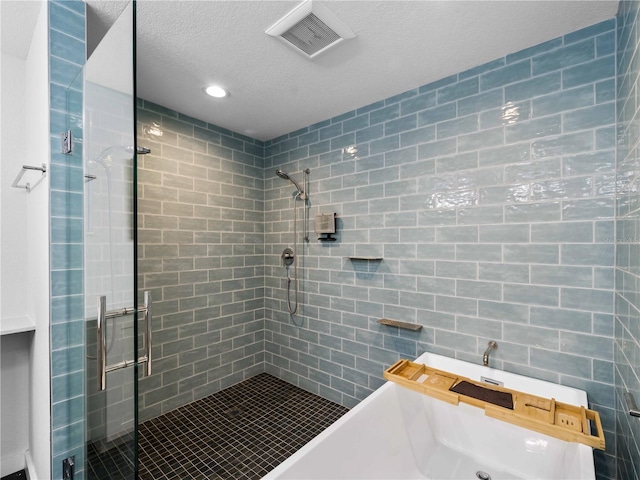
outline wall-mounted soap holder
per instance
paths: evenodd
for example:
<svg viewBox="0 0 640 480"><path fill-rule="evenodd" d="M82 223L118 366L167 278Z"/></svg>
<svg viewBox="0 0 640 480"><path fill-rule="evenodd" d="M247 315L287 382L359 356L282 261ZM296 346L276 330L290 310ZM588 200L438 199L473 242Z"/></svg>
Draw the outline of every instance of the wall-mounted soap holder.
<svg viewBox="0 0 640 480"><path fill-rule="evenodd" d="M384 318L377 320L379 324L402 329L414 331L418 331L422 330L422 325L418 324L400 321Z"/></svg>

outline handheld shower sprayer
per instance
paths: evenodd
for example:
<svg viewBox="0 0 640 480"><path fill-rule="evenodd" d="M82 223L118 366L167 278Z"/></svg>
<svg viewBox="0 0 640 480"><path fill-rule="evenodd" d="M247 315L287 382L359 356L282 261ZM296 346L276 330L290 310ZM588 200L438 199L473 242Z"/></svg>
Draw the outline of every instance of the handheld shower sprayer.
<svg viewBox="0 0 640 480"><path fill-rule="evenodd" d="M294 207L293 239L294 249L286 248L282 255L283 263L287 269L287 304L290 315L296 314L298 307L299 286L298 275L298 261L296 254L298 237L297 228L298 218L297 211L298 199L302 200L303 212L303 237L305 242L309 242L309 237L307 231L308 226L307 205L308 198L306 192L310 170L308 169L303 170L304 178L304 189L282 169L278 169L275 174L282 179L290 181L297 189L294 200ZM289 266L293 264L294 270L295 304L292 305L290 294L292 280L290 276Z"/></svg>
<svg viewBox="0 0 640 480"><path fill-rule="evenodd" d="M277 169L275 173L279 177L292 183L297 188L296 198L302 200L303 204L303 231L304 241L309 242L308 229L308 216L307 205L308 197L306 191L308 187L308 176L310 173L310 169L303 169L303 182L304 188L301 188L299 184L285 171L281 169ZM295 229L297 222L297 217L295 217L294 224L294 237L297 236ZM294 213L297 213L296 205L294 200Z"/></svg>
<svg viewBox="0 0 640 480"><path fill-rule="evenodd" d="M288 173L281 169L277 169L279 170L276 170L276 175L285 180L288 180L292 182L298 191L297 195L299 195L301 199L305 200L305 193L304 191L294 179L290 177Z"/></svg>

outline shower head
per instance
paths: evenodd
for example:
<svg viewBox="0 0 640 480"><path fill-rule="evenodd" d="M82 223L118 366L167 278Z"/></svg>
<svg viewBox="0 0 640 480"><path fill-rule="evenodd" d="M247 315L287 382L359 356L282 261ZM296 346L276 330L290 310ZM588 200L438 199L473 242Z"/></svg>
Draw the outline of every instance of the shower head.
<svg viewBox="0 0 640 480"><path fill-rule="evenodd" d="M283 179L291 181L294 184L298 191L298 194L303 195L305 194L298 184L294 179L290 177L288 173L280 169L279 169L277 170L276 171L276 175Z"/></svg>
<svg viewBox="0 0 640 480"><path fill-rule="evenodd" d="M125 152L131 154L135 152L139 155L145 155L151 153L151 150L148 148L140 146L135 147L131 145L124 146L118 145L109 147L103 150L98 157L93 161L100 161L104 159L110 155L117 153Z"/></svg>
<svg viewBox="0 0 640 480"><path fill-rule="evenodd" d="M289 174L284 171L280 169L279 169L277 170L276 171L276 175L283 179L288 180L290 179Z"/></svg>
<svg viewBox="0 0 640 480"><path fill-rule="evenodd" d="M137 154L140 155L145 155L151 153L151 149L147 148L148 147L137 146L135 149ZM132 153L133 153L135 147L131 146L127 146L126 148L127 152Z"/></svg>

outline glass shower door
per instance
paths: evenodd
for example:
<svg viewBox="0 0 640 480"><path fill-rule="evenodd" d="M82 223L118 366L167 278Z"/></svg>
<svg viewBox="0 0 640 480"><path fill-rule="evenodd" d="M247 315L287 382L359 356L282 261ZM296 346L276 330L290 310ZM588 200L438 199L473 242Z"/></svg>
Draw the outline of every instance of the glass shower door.
<svg viewBox="0 0 640 480"><path fill-rule="evenodd" d="M139 360L146 364L145 358L138 359L138 324L150 319L144 315L151 310L136 306L136 169L134 63L134 4L130 2L87 61L84 70L83 149L84 179L84 238L85 254L84 275L86 343L86 410L87 478L105 479L134 479L137 471L137 378Z"/></svg>

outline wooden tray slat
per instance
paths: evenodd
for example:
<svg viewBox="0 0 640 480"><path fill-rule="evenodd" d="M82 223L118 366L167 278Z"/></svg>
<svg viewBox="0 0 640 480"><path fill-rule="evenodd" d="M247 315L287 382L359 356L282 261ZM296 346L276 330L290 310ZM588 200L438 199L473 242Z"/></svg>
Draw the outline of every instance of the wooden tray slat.
<svg viewBox="0 0 640 480"><path fill-rule="evenodd" d="M605 440L599 413L579 406L558 402L553 398L550 399L498 386L490 385L448 372L432 368L426 365L415 363L402 358L384 372L384 378L408 388L454 405L465 403L484 409L485 415L494 418L567 441L582 443L594 448L605 450ZM505 408L480 399L448 390L462 381L468 382L488 390L511 393L513 400L514 409ZM595 424L597 434L592 436L590 422Z"/></svg>

